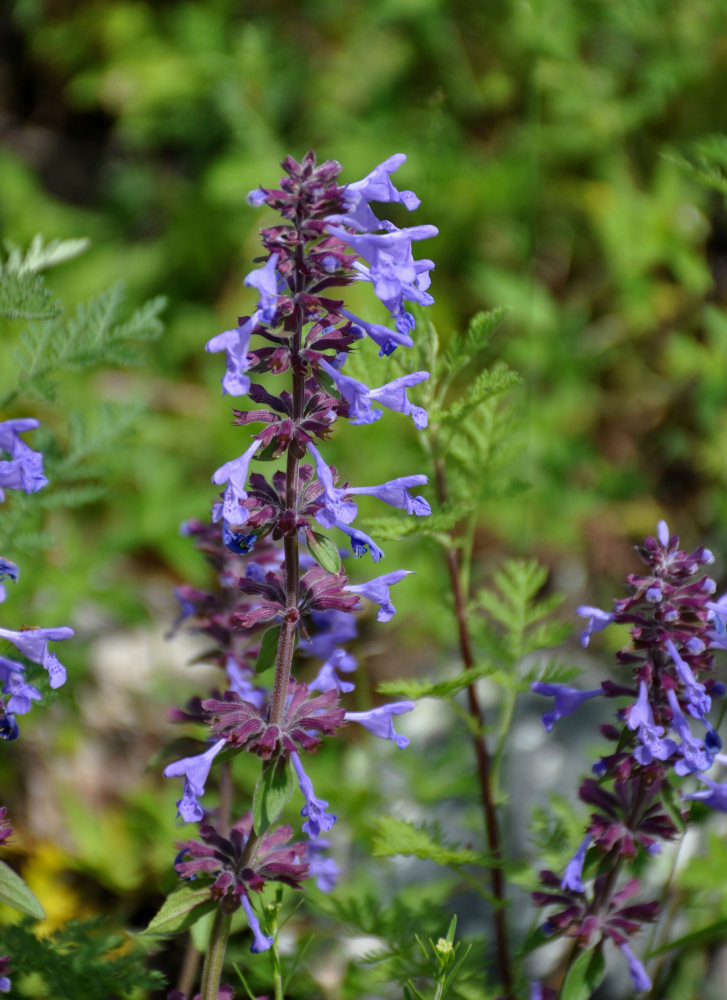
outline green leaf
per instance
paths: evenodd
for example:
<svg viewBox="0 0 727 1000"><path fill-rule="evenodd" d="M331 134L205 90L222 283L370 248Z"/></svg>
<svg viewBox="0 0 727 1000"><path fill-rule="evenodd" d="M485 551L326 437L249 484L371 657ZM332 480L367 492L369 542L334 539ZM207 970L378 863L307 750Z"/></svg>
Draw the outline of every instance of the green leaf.
<svg viewBox="0 0 727 1000"><path fill-rule="evenodd" d="M15 244L8 240L3 241L9 256L4 267L8 272L21 274L30 272L34 273L49 267L54 266L71 259L82 253L88 248L90 241L86 238L79 238L64 240L55 239L44 246L42 234L35 234L27 252L23 256L21 249Z"/></svg>
<svg viewBox="0 0 727 1000"><path fill-rule="evenodd" d="M455 375L474 360L477 354L485 348L494 331L498 328L509 311L509 307L499 307L487 312L482 311L475 314L470 321L466 335L453 334L446 352L439 362L437 372L437 376L450 374Z"/></svg>
<svg viewBox="0 0 727 1000"><path fill-rule="evenodd" d="M465 501L454 506L448 507L434 514L423 517L384 517L368 520L366 526L371 535L380 541L398 540L408 535L425 535L434 536L448 532L474 508L474 503L470 501Z"/></svg>
<svg viewBox="0 0 727 1000"><path fill-rule="evenodd" d="M0 315L10 319L21 319L34 320L50 319L60 315L62 308L59 302L45 286L42 277L30 274L5 273L0 268Z"/></svg>
<svg viewBox="0 0 727 1000"><path fill-rule="evenodd" d="M391 857L399 855L412 856L425 860L429 860L439 865L456 867L472 864L489 867L493 865L493 859L484 853L465 848L454 847L446 843L438 829L434 826L420 825L390 816L377 817L373 824L376 834L373 845L373 855L380 857Z"/></svg>
<svg viewBox="0 0 727 1000"><path fill-rule="evenodd" d="M571 967L561 989L560 1000L588 1000L599 986L605 974L605 961L601 946L595 949L584 952L578 957Z"/></svg>
<svg viewBox="0 0 727 1000"><path fill-rule="evenodd" d="M21 877L3 862L0 862L0 901L38 920L45 919L45 913L40 903Z"/></svg>
<svg viewBox="0 0 727 1000"><path fill-rule="evenodd" d="M185 885L168 896L159 911L139 936L161 938L168 937L190 927L204 915L214 909L217 904L210 896L208 887L195 888L190 885Z"/></svg>
<svg viewBox="0 0 727 1000"><path fill-rule="evenodd" d="M264 633L255 666L255 674L259 675L264 673L273 667L275 663L281 629L281 625L270 629Z"/></svg>
<svg viewBox="0 0 727 1000"><path fill-rule="evenodd" d="M330 573L337 574L341 568L341 562L337 546L330 538L313 530L309 530L306 535L306 538L309 550L314 559L325 569Z"/></svg>
<svg viewBox="0 0 727 1000"><path fill-rule="evenodd" d="M695 947L703 948L715 941L723 941L727 930L727 919L723 919L688 934L667 943L649 952L648 958L655 957L676 949L684 950Z"/></svg>
<svg viewBox="0 0 727 1000"><path fill-rule="evenodd" d="M686 824L682 814L683 803L676 790L670 782L666 781L661 787L661 797L668 814L679 830L683 832L686 830Z"/></svg>
<svg viewBox="0 0 727 1000"><path fill-rule="evenodd" d="M522 382L521 377L504 363L498 363L491 369L487 369L481 372L468 387L462 398L456 400L448 410L436 415L430 413L430 418L434 422L438 421L443 427L460 426L467 418L473 412L483 403L491 398L516 386Z"/></svg>
<svg viewBox="0 0 727 1000"><path fill-rule="evenodd" d="M295 783L291 767L283 757L265 763L255 789L253 803L253 823L256 833L264 833L280 815L285 805L293 794Z"/></svg>
<svg viewBox="0 0 727 1000"><path fill-rule="evenodd" d="M490 675L495 668L489 664L483 664L463 671L455 677L442 681L434 682L423 679L402 679L383 682L377 686L378 693L390 695L398 695L410 700L417 700L424 697L450 699L479 679Z"/></svg>

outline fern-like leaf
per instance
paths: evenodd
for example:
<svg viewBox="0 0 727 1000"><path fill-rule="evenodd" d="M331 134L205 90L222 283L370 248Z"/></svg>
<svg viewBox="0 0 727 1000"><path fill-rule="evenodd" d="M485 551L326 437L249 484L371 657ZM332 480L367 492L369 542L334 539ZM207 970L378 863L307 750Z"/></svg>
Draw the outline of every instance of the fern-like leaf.
<svg viewBox="0 0 727 1000"><path fill-rule="evenodd" d="M495 862L489 855L466 848L455 847L446 843L440 831L434 825L416 824L390 816L377 817L373 824L376 834L373 845L374 856L387 857L403 855L431 861L440 866L458 868L465 865L476 865L491 868Z"/></svg>

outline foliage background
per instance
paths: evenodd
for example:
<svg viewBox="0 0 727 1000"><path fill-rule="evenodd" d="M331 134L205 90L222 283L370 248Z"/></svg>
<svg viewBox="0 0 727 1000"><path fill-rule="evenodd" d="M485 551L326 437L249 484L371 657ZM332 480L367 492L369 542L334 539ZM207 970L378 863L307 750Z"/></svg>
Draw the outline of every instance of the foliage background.
<svg viewBox="0 0 727 1000"><path fill-rule="evenodd" d="M205 580L204 568L176 527L210 508L210 472L242 448L219 395L220 357L204 355L203 343L251 307L243 285L263 219L244 202L250 188L277 182L280 157L313 148L344 163L344 179L357 179L395 150L410 157L400 179L423 199L416 220L436 223L433 321L446 341L480 308L511 307L491 350L521 372L524 385L509 395L519 440L510 473L528 486L514 498L484 506L476 535L475 580L482 584L504 553L537 556L551 569L548 587L566 594L564 617L580 602L608 602L635 561L630 547L664 516L686 541L727 554L724 442L727 429L727 223L722 196L697 182L674 158L699 158L726 128L727 12L717 0L292 0L180 2L11 0L0 11L0 235L24 247L37 231L49 238L89 236L91 250L50 274L49 283L70 307L122 277L131 307L160 294L168 296L164 335L144 348L145 366L64 372L55 404L18 399L7 416L37 414L47 427L46 445L64 453L71 437L70 413L81 413L103 441L102 403L113 427L132 406L140 411L109 447L99 447L87 475L108 491L79 510L44 515L55 542L32 555L8 551L24 572L6 608L24 621L73 624L82 640L66 653L72 680L50 709L37 710L0 766L5 800L17 825L17 861L46 904L52 926L75 914L109 913L140 928L170 885L175 791L148 762L170 735L164 705L203 684L185 665L190 650L164 642L175 582ZM397 595L399 615L385 633L368 619L362 637L371 691L382 678L446 669L455 648L437 550L407 540L387 545L387 564L420 570ZM404 811L425 793L415 776L390 773L392 753L353 742L345 759L349 802L340 804L341 858L353 864L352 884L373 836L364 823L381 791ZM422 463L412 430L384 422L332 445L335 464L376 483ZM426 790L431 800L444 788L460 803L463 828L476 828L476 805L444 722L423 709L422 750L442 777ZM320 758L319 794L338 800L340 762ZM2 364L8 367L23 324L7 322L2 333ZM339 954L339 979L356 976ZM374 319L363 289L356 301Z"/></svg>

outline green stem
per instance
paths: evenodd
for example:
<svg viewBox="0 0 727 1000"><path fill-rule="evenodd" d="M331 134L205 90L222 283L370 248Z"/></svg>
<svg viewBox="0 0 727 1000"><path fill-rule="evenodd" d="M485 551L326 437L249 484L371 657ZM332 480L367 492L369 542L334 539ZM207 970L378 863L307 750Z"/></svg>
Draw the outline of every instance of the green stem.
<svg viewBox="0 0 727 1000"><path fill-rule="evenodd" d="M217 1000L220 982L230 928L231 915L224 913L218 908L215 912L203 969L201 987L201 1000Z"/></svg>

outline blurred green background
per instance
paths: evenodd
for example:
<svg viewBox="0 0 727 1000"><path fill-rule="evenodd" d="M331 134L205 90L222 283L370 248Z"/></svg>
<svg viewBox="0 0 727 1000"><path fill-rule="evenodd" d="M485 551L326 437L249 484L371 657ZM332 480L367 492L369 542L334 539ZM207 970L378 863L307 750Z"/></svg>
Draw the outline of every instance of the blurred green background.
<svg viewBox="0 0 727 1000"><path fill-rule="evenodd" d="M3 793L30 856L25 871L57 923L76 910L111 909L140 925L175 879L169 870L175 796L145 764L169 735L163 705L204 685L184 667L189 649L164 643L175 582L205 580L204 565L177 530L180 521L209 511L211 471L243 449L219 390L223 358L204 354L203 343L253 307L251 292L242 287L265 217L245 203L250 188L278 183L280 158L313 149L344 164L343 180L357 180L394 151L408 154L396 184L416 190L423 204L411 221L434 223L441 232L425 252L435 259L432 318L444 340L463 329L473 311L505 304L512 308L490 351L520 371L525 384L509 396L520 445L510 471L529 485L518 497L482 510L474 575L480 583L503 553L541 557L569 603L608 601L634 563L631 546L664 516L686 541L727 554L727 219L723 198L675 161L725 153L718 137L727 131L727 10L719 0L293 0L178 2L9 0L0 11L0 235L26 246L32 237L91 237L91 250L49 274L49 283L70 307L122 278L132 307L160 293L168 297L163 336L146 347L143 368L64 373L55 405L17 400L10 415L38 414L62 454L72 410L93 423L102 404L143 409L115 444L96 456L93 477L108 488L104 496L76 511L53 510L46 521L55 543L31 559L10 550L24 574L4 608L3 622L73 623L81 640L65 651L72 679L51 708L36 708L2 769ZM442 602L439 554L422 542L387 545L387 569L405 565L420 571L398 594L399 615L385 635L367 628L372 678L433 669L451 654L454 632L447 618L416 614L424 602ZM422 467L412 428L393 414L372 428L346 428L330 448L343 477L374 483ZM11 354L23 324L3 326L2 360L12 384ZM356 312L384 321L366 288L355 291ZM367 578L370 566L355 566L356 580Z"/></svg>

